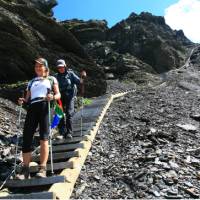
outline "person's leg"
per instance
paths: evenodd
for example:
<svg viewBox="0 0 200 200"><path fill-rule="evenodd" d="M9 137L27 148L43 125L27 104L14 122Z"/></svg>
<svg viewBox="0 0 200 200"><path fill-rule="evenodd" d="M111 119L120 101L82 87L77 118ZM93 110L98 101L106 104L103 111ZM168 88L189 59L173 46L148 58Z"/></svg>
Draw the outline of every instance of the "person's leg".
<svg viewBox="0 0 200 200"><path fill-rule="evenodd" d="M64 118L62 118L59 123L58 126L59 133L60 135L64 135L65 133L65 123Z"/></svg>
<svg viewBox="0 0 200 200"><path fill-rule="evenodd" d="M37 115L36 117L35 112L35 106L33 105L31 105L27 113L24 126L23 135L23 142L22 146L23 158L23 163L25 166L29 166L29 164L31 161L32 144L34 132L35 132L38 125Z"/></svg>
<svg viewBox="0 0 200 200"><path fill-rule="evenodd" d="M48 159L49 153L49 149L48 140L40 140L40 165L42 166L46 166Z"/></svg>
<svg viewBox="0 0 200 200"><path fill-rule="evenodd" d="M41 102L40 115L39 119L40 133L40 161L39 172L35 175L38 177L46 177L46 165L48 160L49 152L48 140L49 136L49 120L48 107L48 103L46 102Z"/></svg>
<svg viewBox="0 0 200 200"><path fill-rule="evenodd" d="M65 117L61 119L58 125L59 133L60 135L64 136L66 131L66 122ZM66 95L62 94L61 96L61 100L63 105L64 112L65 111L66 103ZM66 112L65 115L66 117Z"/></svg>
<svg viewBox="0 0 200 200"><path fill-rule="evenodd" d="M69 135L71 135L73 131L72 128L72 119L74 112L74 98L68 98L66 104L66 136Z"/></svg>
<svg viewBox="0 0 200 200"><path fill-rule="evenodd" d="M24 166L27 166L28 168L30 161L31 163L32 153L30 152L26 153L23 153L23 162Z"/></svg>
<svg viewBox="0 0 200 200"><path fill-rule="evenodd" d="M38 124L37 118L35 116L34 110L32 106L31 105L27 113L25 122L24 126L23 137L22 151L23 153L23 164L21 170L21 172L15 177L18 179L24 179L29 178L29 164L31 161L32 144L33 136Z"/></svg>

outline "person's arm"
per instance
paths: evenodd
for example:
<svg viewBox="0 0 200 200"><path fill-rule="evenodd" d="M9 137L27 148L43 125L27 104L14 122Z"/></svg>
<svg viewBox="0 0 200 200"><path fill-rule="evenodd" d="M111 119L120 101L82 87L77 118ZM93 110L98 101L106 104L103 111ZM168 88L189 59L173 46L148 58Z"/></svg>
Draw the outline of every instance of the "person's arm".
<svg viewBox="0 0 200 200"><path fill-rule="evenodd" d="M73 77L74 84L78 85L83 83L84 79L87 75L85 71L82 71L81 73L81 77L79 78L74 72L72 73Z"/></svg>
<svg viewBox="0 0 200 200"><path fill-rule="evenodd" d="M54 84L53 88L54 92L54 98L52 99L56 100L58 100L62 97L61 96L59 89L58 84Z"/></svg>
<svg viewBox="0 0 200 200"><path fill-rule="evenodd" d="M21 105L25 102L25 103L29 103L28 102L31 96L31 92L28 90L27 89L25 98L19 98L18 100L18 104Z"/></svg>
<svg viewBox="0 0 200 200"><path fill-rule="evenodd" d="M87 76L86 71L83 70L81 73L81 76L80 83L83 84L84 80Z"/></svg>
<svg viewBox="0 0 200 200"><path fill-rule="evenodd" d="M48 101L53 100L59 100L61 98L61 94L60 93L57 79L56 78L54 79L53 90L54 94L51 94L51 93L47 95L47 99Z"/></svg>

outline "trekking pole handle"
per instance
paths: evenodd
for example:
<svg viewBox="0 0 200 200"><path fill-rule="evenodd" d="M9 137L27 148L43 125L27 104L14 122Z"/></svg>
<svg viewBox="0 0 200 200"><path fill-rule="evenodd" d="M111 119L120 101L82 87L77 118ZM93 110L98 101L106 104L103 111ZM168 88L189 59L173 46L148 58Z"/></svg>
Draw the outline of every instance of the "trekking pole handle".
<svg viewBox="0 0 200 200"><path fill-rule="evenodd" d="M23 90L21 90L21 95L20 95L23 99L25 96L25 91Z"/></svg>
<svg viewBox="0 0 200 200"><path fill-rule="evenodd" d="M52 92L51 89L47 88L47 96L51 94L52 96L53 94ZM49 101L50 101L54 99L55 98L51 99L49 96L47 99Z"/></svg>
<svg viewBox="0 0 200 200"><path fill-rule="evenodd" d="M51 92L50 88L47 88L47 95L51 93Z"/></svg>

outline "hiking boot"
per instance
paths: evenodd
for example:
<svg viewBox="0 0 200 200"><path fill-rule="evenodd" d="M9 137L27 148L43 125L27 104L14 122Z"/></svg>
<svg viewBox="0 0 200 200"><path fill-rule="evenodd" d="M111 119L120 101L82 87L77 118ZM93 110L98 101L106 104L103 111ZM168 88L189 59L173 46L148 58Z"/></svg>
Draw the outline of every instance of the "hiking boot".
<svg viewBox="0 0 200 200"><path fill-rule="evenodd" d="M66 133L64 138L67 139L72 139L73 138L72 134L68 133L67 135Z"/></svg>
<svg viewBox="0 0 200 200"><path fill-rule="evenodd" d="M22 166L19 170L18 174L15 176L15 179L22 180L31 178L30 177L30 175L29 166Z"/></svg>
<svg viewBox="0 0 200 200"><path fill-rule="evenodd" d="M39 170L36 175L36 178L45 178L46 176L46 166L39 166Z"/></svg>
<svg viewBox="0 0 200 200"><path fill-rule="evenodd" d="M62 135L58 135L57 137L56 135L56 140L63 140L64 138L64 136Z"/></svg>

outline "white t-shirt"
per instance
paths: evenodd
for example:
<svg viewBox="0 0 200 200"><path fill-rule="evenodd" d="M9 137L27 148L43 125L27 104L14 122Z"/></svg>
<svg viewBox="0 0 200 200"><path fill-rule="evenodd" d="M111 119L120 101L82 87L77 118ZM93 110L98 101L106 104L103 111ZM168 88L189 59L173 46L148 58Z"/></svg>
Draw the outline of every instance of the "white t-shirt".
<svg viewBox="0 0 200 200"><path fill-rule="evenodd" d="M39 77L37 77L35 78L28 83L27 90L30 91L31 95L31 100L37 99L37 100L33 102L36 102L40 101L47 96L48 90L48 89L52 90L52 88L50 80L47 78ZM53 81L53 85L58 83L57 79L55 77L51 77ZM37 98L41 98L42 99L39 99Z"/></svg>

